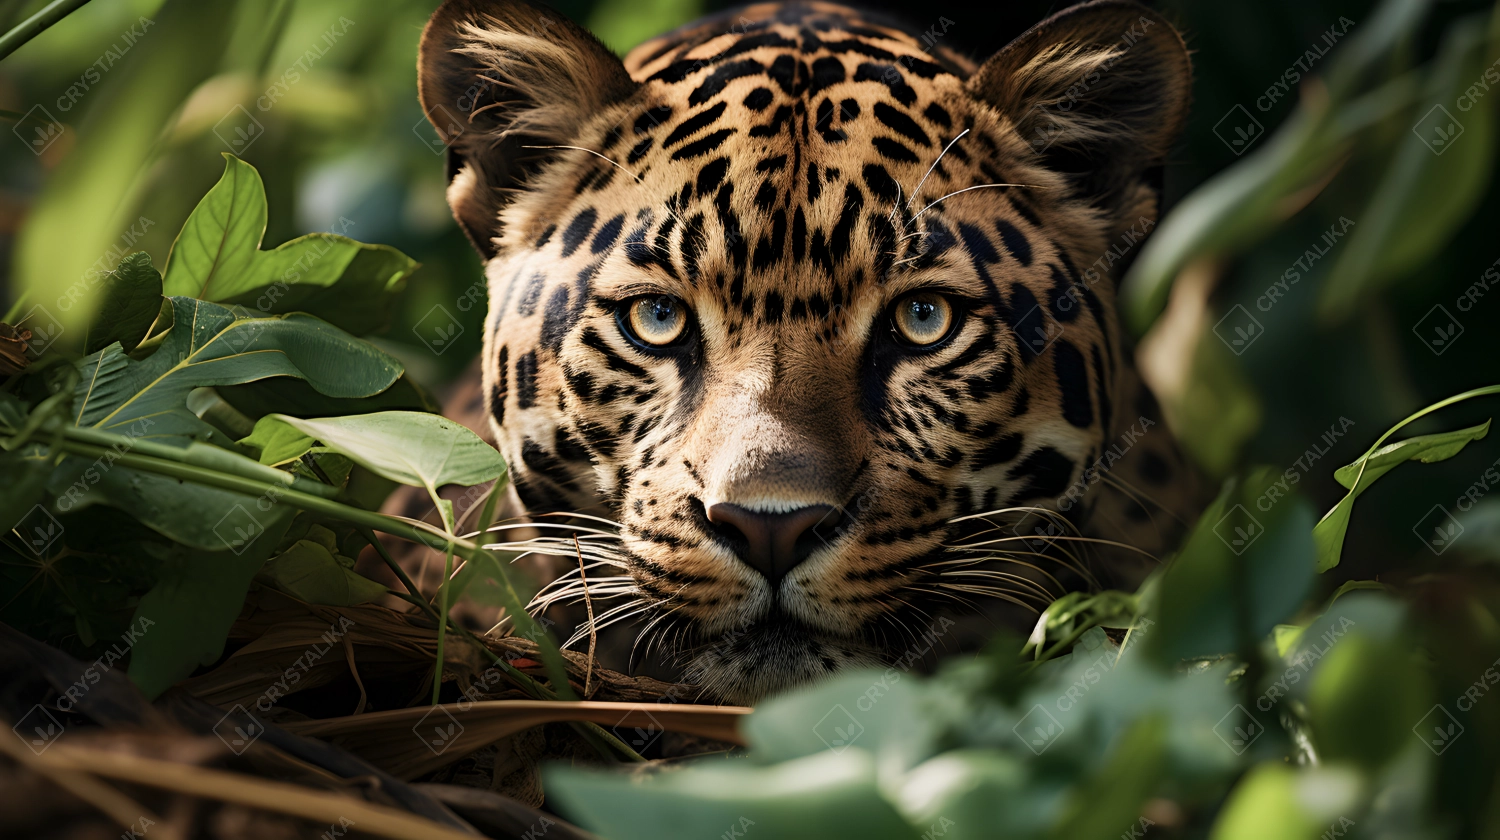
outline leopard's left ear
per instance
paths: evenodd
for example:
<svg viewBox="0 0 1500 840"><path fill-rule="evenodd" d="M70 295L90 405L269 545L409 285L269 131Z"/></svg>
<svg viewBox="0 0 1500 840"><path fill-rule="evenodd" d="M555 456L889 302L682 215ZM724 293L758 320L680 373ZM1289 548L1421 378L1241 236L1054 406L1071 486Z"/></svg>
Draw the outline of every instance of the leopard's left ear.
<svg viewBox="0 0 1500 840"><path fill-rule="evenodd" d="M1006 115L1047 167L1070 176L1080 194L1095 205L1115 214L1130 212L1148 188L1142 181L1145 170L1163 162L1187 118L1192 71L1186 48L1177 30L1159 13L1129 0L1097 0L1068 8L1034 26L985 62L966 82L970 94Z"/></svg>
<svg viewBox="0 0 1500 840"><path fill-rule="evenodd" d="M494 257L501 232L500 214L539 168L558 154L554 147L575 144L580 127L601 111L632 96L638 88L616 56L590 33L548 8L526 0L445 0L426 25L419 47L418 68L419 91L422 108L448 149L449 203L456 220L485 259Z"/></svg>

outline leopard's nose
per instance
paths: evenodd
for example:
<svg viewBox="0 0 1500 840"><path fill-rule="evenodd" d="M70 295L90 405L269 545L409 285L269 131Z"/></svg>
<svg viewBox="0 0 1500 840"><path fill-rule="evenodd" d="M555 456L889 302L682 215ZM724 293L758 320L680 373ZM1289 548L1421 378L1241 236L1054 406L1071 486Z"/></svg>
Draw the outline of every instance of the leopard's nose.
<svg viewBox="0 0 1500 840"><path fill-rule="evenodd" d="M802 562L821 545L813 528L826 519L830 519L835 509L827 504L812 505L780 513L757 512L731 503L717 503L706 508L707 517L734 546L740 559L761 573L774 589L790 570Z"/></svg>

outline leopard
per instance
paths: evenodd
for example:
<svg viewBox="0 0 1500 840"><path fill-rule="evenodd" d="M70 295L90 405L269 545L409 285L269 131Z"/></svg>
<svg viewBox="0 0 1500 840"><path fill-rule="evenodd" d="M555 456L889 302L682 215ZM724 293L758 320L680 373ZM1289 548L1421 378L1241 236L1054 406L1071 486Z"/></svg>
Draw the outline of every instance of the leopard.
<svg viewBox="0 0 1500 840"><path fill-rule="evenodd" d="M1133 345L1117 311L1121 273L1161 215L1163 171L1190 109L1191 62L1181 34L1163 14L1129 0L1094 0L1058 11L980 61L886 15L826 2L768 2L714 14L641 44L620 58L578 23L529 0L444 0L424 29L418 50L419 103L446 148L447 199L454 219L483 260L486 304L478 397L526 521L581 530L530 544L578 560L572 577L548 584L533 605L588 597L591 631L627 619L684 679L718 702L747 703L854 668L909 663L912 646L977 647L1000 626L1024 629L1060 595L1143 578L1171 550L1202 506L1201 483L1135 365Z"/></svg>

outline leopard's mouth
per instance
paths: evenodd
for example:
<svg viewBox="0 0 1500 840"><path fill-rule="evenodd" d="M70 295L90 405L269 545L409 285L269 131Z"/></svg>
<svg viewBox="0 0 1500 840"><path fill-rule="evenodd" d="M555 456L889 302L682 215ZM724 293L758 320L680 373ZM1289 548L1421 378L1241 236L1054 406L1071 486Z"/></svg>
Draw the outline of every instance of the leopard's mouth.
<svg viewBox="0 0 1500 840"><path fill-rule="evenodd" d="M825 678L838 671L849 668L882 664L886 658L884 649L862 634L841 635L814 628L777 610L746 625L703 639L679 652L684 677L714 697L732 703L752 703L766 696Z"/></svg>

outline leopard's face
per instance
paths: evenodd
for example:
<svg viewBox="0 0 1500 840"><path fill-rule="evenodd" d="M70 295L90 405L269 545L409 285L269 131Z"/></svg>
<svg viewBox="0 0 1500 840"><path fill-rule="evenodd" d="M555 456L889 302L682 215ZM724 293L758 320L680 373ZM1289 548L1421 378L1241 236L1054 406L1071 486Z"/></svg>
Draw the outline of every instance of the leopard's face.
<svg viewBox="0 0 1500 840"><path fill-rule="evenodd" d="M1100 266L1116 240L1154 225L1156 196L1143 179L1181 125L1187 70L1180 40L1158 16L1128 3L1108 3L1043 24L980 67L836 5L755 6L642 45L621 64L570 23L521 3L448 2L430 24L423 43L423 103L452 148L454 212L486 257L490 297L484 360L488 405L518 493L530 512L596 510L619 523L618 547L602 554L623 568L613 586L673 630L691 676L725 699L747 700L846 666L888 660L896 626L942 599L989 593L1036 601L1060 572L1010 586L952 551L976 526L1059 510L1078 520L1098 511L1103 457L1126 427L1152 428L1116 324L1113 282ZM1136 455L1146 473L1168 469L1170 441L1163 431ZM1023 542L1010 555L1039 554Z"/></svg>

